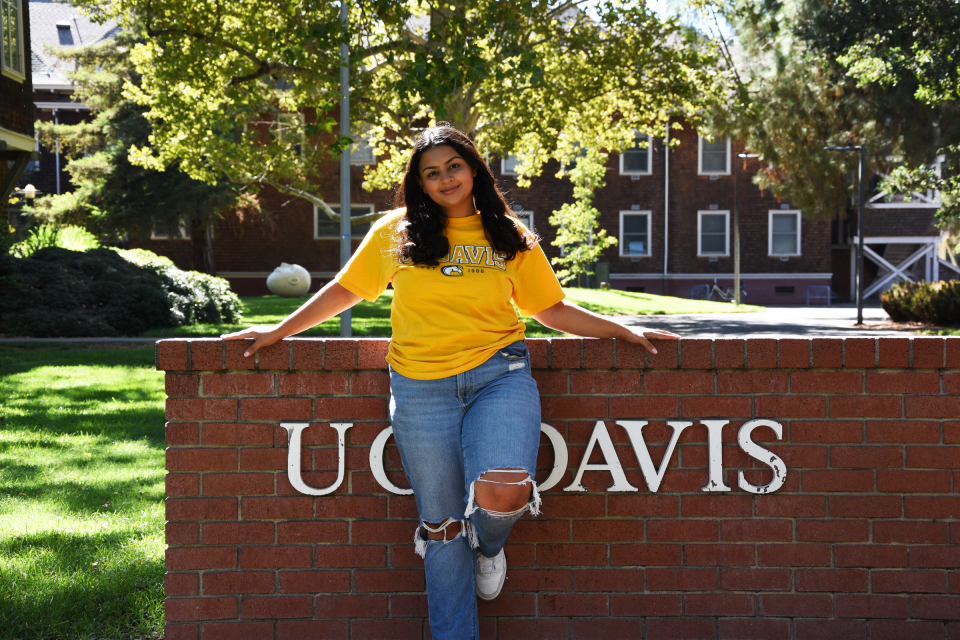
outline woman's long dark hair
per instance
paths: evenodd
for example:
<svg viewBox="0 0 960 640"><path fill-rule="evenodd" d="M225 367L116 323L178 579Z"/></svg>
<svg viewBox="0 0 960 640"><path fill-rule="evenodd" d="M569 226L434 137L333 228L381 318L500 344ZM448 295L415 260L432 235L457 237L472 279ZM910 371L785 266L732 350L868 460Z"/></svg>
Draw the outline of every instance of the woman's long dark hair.
<svg viewBox="0 0 960 640"><path fill-rule="evenodd" d="M487 237L496 251L505 254L507 260L512 260L520 252L532 249L538 239L531 233L524 233L517 217L508 207L489 167L467 136L446 123L439 123L438 126L423 131L417 139L411 157L408 162L403 182L395 198L395 207L406 207L406 213L399 226L400 253L416 263L434 265L449 252L449 242L443 232L447 224L447 215L423 190L418 179L420 160L425 151L441 145L451 146L476 172L473 184L473 197Z"/></svg>

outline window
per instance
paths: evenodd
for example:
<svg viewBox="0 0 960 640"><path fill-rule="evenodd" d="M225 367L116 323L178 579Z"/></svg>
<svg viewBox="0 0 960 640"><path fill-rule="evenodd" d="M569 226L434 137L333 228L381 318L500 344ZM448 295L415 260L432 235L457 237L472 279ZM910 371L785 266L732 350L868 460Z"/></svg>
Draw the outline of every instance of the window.
<svg viewBox="0 0 960 640"><path fill-rule="evenodd" d="M523 224L530 230L534 230L534 216L533 211L522 210L520 211L514 211L514 212Z"/></svg>
<svg viewBox="0 0 960 640"><path fill-rule="evenodd" d="M155 221L152 227L150 239L155 240L182 239L191 240L190 230L190 226L185 220L181 219L175 226L171 221Z"/></svg>
<svg viewBox="0 0 960 640"><path fill-rule="evenodd" d="M768 256L800 256L801 211L797 210L770 210L769 215L769 227Z"/></svg>
<svg viewBox="0 0 960 640"><path fill-rule="evenodd" d="M730 172L729 157L730 153L730 144L729 139L723 139L719 138L711 142L701 136L699 138L699 149L698 174L728 175Z"/></svg>
<svg viewBox="0 0 960 640"><path fill-rule="evenodd" d="M634 148L625 150L620 156L620 175L642 175L651 173L651 141L649 135L637 132L635 135L635 144Z"/></svg>
<svg viewBox="0 0 960 640"><path fill-rule="evenodd" d="M729 211L698 211L698 256L729 256Z"/></svg>
<svg viewBox="0 0 960 640"><path fill-rule="evenodd" d="M501 175L516 176L516 167L519 163L518 157L514 155L511 155L506 158L501 160Z"/></svg>
<svg viewBox="0 0 960 640"><path fill-rule="evenodd" d="M340 239L340 221L331 219L315 205L314 208L314 239ZM375 208L373 204L351 204L351 217L367 215L374 212ZM360 224L352 224L351 229L352 238L363 238L366 234L370 227L370 222ZM339 204L331 204L330 207L334 212L339 214L340 210Z"/></svg>
<svg viewBox="0 0 960 640"><path fill-rule="evenodd" d="M350 163L354 165L369 165L377 163L374 154L374 149L370 144L369 125L361 125L356 132L352 133L351 137L355 142L350 151Z"/></svg>
<svg viewBox="0 0 960 640"><path fill-rule="evenodd" d="M586 157L587 153L587 149L582 147L582 145L578 142L573 142L572 145L574 153L574 156L572 160L568 162L560 163L564 172L568 172L576 168L579 157L580 158Z"/></svg>
<svg viewBox="0 0 960 640"><path fill-rule="evenodd" d="M650 225L651 211L620 211L620 235L619 240L620 256L650 256Z"/></svg>
<svg viewBox="0 0 960 640"><path fill-rule="evenodd" d="M293 142L292 147L297 157L303 157L303 144L305 140L304 115L298 112L294 113L284 112L286 113L278 113L275 121L270 124L270 131L277 141L281 143L288 143Z"/></svg>
<svg viewBox="0 0 960 640"><path fill-rule="evenodd" d="M0 24L2 43L2 62L0 66L4 74L21 81L25 79L24 56L24 38L22 20L22 0L0 0Z"/></svg>

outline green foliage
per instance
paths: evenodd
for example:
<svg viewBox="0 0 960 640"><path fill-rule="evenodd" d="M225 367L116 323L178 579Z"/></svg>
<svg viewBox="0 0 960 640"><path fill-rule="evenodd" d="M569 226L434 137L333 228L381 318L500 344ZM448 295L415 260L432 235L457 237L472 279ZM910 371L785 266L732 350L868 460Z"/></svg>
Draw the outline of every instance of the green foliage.
<svg viewBox="0 0 960 640"><path fill-rule="evenodd" d="M105 248L78 253L53 246L37 250L30 258L0 257L0 330L9 335L39 337L105 336L138 335L151 328L172 327L195 323L225 322L236 323L242 319L239 300L225 280L197 272L184 272L155 259L130 262L117 252Z"/></svg>
<svg viewBox="0 0 960 640"><path fill-rule="evenodd" d="M95 236L81 227L71 225L61 226L54 224L43 224L29 230L26 239L11 246L8 253L17 258L27 258L39 249L54 246L76 251L82 251L100 247L100 242Z"/></svg>
<svg viewBox="0 0 960 640"><path fill-rule="evenodd" d="M905 282L895 284L881 295L881 305L894 322L921 322L944 326L953 326L960 325L960 281L922 282L915 283Z"/></svg>

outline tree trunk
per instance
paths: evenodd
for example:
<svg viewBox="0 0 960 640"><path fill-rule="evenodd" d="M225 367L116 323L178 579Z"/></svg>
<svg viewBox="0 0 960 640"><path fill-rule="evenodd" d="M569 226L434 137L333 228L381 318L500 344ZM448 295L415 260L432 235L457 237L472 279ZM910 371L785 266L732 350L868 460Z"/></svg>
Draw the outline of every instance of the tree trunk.
<svg viewBox="0 0 960 640"><path fill-rule="evenodd" d="M212 275L216 274L213 249L213 224L209 221L199 221L195 220L191 222L191 239L193 252L192 261L193 270L198 271Z"/></svg>

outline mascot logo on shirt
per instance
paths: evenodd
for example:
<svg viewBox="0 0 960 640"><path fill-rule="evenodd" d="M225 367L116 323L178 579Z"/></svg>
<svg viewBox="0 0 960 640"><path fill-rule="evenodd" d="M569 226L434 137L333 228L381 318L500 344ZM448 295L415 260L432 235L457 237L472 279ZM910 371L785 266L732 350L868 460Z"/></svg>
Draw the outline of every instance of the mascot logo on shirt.
<svg viewBox="0 0 960 640"><path fill-rule="evenodd" d="M441 271L446 276L458 277L463 275L463 270L460 266L454 265L449 265L442 268Z"/></svg>

